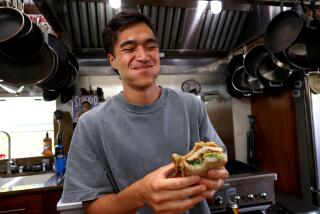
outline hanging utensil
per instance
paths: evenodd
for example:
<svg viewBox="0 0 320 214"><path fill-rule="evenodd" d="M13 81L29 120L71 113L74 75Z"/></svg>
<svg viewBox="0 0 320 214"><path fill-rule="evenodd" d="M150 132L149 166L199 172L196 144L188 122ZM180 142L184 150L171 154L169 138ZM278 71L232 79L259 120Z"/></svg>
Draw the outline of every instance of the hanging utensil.
<svg viewBox="0 0 320 214"><path fill-rule="evenodd" d="M253 115L249 115L248 118L249 118L250 128L248 132L247 133L247 160L248 164L256 166L255 153L255 129L254 125L256 121L255 117Z"/></svg>
<svg viewBox="0 0 320 214"><path fill-rule="evenodd" d="M273 53L278 53L284 51L293 45L297 40L303 28L304 24L304 18L296 10L291 10L283 11L283 0L280 0L281 6L280 5L281 12L271 20L265 32L264 41L266 48Z"/></svg>

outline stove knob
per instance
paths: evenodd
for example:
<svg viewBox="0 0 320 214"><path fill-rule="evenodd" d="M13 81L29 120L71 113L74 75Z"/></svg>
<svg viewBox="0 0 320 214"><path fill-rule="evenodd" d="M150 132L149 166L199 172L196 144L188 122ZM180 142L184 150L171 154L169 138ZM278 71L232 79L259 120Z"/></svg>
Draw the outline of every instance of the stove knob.
<svg viewBox="0 0 320 214"><path fill-rule="evenodd" d="M251 201L255 200L254 199L254 195L252 194L250 194L246 197Z"/></svg>
<svg viewBox="0 0 320 214"><path fill-rule="evenodd" d="M239 202L241 198L239 195L235 195L237 196L234 196L234 201L235 203L239 203Z"/></svg>
<svg viewBox="0 0 320 214"><path fill-rule="evenodd" d="M264 193L260 193L260 197L264 199L267 199L267 194L263 192Z"/></svg>
<svg viewBox="0 0 320 214"><path fill-rule="evenodd" d="M218 195L218 196L215 197L215 205L218 206L222 206L223 202L223 198L222 197Z"/></svg>

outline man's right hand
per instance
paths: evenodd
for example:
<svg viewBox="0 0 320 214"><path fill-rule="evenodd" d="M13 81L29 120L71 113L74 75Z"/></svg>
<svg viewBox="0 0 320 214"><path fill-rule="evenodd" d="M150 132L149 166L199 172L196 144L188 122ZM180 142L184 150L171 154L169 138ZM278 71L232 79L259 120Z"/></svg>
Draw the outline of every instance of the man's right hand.
<svg viewBox="0 0 320 214"><path fill-rule="evenodd" d="M150 173L136 183L138 191L138 196L142 203L148 205L153 209L155 213L167 214L180 213L184 212L188 210L204 199L204 197L200 194L206 191L206 186L198 183L200 180L200 176L180 177L170 177L175 170L174 164L170 163Z"/></svg>

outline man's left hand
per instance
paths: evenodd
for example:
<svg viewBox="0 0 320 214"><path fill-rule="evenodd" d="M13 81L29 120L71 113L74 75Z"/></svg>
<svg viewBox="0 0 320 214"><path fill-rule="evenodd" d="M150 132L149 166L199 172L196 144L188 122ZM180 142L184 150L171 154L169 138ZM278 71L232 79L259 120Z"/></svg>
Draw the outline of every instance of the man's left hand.
<svg viewBox="0 0 320 214"><path fill-rule="evenodd" d="M199 184L202 184L206 186L207 187L207 191L206 191L201 194L202 196L208 199L212 199L212 198L214 194L219 188L223 186L224 182L224 180L228 178L229 177L229 173L224 167L220 169L213 169L208 171L208 173L207 178L201 178L201 181L200 179Z"/></svg>

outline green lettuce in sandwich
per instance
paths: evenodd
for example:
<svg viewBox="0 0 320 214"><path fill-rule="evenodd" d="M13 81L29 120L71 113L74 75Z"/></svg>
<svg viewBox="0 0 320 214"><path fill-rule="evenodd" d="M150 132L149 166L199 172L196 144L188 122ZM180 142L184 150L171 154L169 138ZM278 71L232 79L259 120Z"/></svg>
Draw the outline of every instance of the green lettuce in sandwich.
<svg viewBox="0 0 320 214"><path fill-rule="evenodd" d="M223 167L227 162L227 155L221 147L217 144L213 142L204 142L200 141L195 143L194 147L189 153L184 156L181 156L177 154L172 154L172 159L178 171L180 172L181 176L187 176L198 175L203 177L207 177L208 170L213 169L219 169Z"/></svg>

